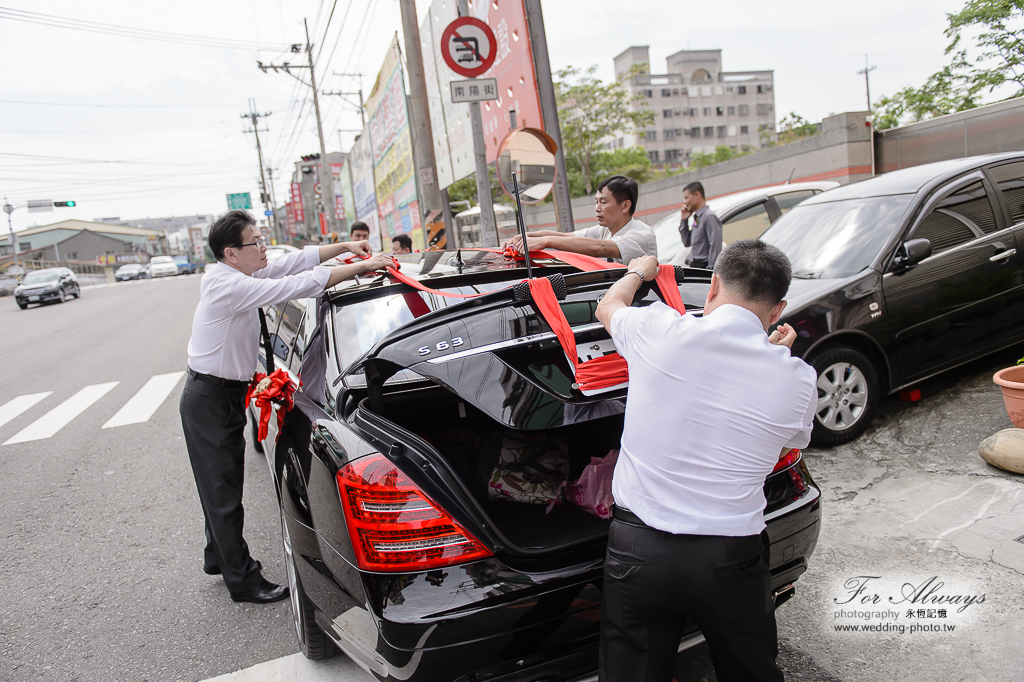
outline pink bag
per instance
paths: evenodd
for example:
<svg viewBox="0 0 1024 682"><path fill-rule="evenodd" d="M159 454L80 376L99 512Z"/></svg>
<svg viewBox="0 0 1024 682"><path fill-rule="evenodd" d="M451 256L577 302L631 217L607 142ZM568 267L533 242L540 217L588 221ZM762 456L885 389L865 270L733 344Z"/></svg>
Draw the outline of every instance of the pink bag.
<svg viewBox="0 0 1024 682"><path fill-rule="evenodd" d="M614 501L612 493L612 478L619 451L613 449L603 458L592 458L590 464L585 467L579 479L568 484L565 491L565 498L569 501L582 509L603 519L609 518L611 514L611 508Z"/></svg>

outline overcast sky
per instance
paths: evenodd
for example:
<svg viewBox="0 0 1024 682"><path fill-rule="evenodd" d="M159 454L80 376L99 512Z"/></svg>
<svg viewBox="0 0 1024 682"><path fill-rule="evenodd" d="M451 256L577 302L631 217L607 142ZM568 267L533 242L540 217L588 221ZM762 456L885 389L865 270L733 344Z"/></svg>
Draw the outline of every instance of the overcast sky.
<svg viewBox="0 0 1024 682"><path fill-rule="evenodd" d="M0 100L0 196L17 205L32 199L75 200L79 207L34 215L21 208L13 214L14 229L68 218L91 219L118 216L124 219L223 212L226 192L250 192L258 199L258 165L253 135L243 133L248 98L255 98L258 111L273 114L260 122L266 164L279 170L274 188L279 202L284 200L293 163L300 155L319 151L315 120L306 101L310 90L284 74L262 74L255 63L303 62L305 55L287 53L287 45L304 41L303 18L308 19L324 90L356 91L359 80L330 74L361 73L364 93L371 88L393 33L402 30L397 0L181 0L171 3L161 0L8 0L0 11L0 63L5 65ZM814 122L831 113L865 109L864 54L870 56L872 99L910 85L918 85L946 63L945 14L960 8L964 0L863 1L856 3L738 0L680 3L667 0L545 0L544 13L553 67L598 65L600 78L613 78L612 57L631 45L649 45L653 73L665 72L665 57L681 49L721 48L726 70L773 69L777 116L793 111ZM336 97L321 98L327 151L348 150L360 119L355 107ZM124 36L113 26L197 37L195 45ZM59 27L69 19L91 31ZM417 1L421 17L429 3ZM52 25L16 20L15 15Z"/></svg>

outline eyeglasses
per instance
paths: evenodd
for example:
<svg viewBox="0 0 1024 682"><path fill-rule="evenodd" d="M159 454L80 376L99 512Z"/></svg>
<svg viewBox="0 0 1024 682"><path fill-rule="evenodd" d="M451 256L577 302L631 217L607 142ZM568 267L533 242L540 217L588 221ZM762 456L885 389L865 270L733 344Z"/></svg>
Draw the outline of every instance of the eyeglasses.
<svg viewBox="0 0 1024 682"><path fill-rule="evenodd" d="M255 241L251 243L238 244L235 248L241 248L249 246L265 247L265 239L262 237L255 239Z"/></svg>

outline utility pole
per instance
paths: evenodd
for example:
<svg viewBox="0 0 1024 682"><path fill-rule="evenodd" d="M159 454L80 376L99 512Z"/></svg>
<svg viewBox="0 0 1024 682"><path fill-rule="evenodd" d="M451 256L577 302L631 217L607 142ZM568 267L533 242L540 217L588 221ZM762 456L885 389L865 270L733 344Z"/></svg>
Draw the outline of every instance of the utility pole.
<svg viewBox="0 0 1024 682"><path fill-rule="evenodd" d="M481 232L483 240L483 246L492 248L499 246L491 192L489 172L486 156L486 145L483 133L482 118L479 102L470 102L469 107L474 152L475 170L479 205L481 210L480 215ZM458 16L469 16L468 0L458 0Z"/></svg>
<svg viewBox="0 0 1024 682"><path fill-rule="evenodd" d="M422 198L419 203L421 223L425 244L428 232L427 225L436 222L441 218L442 198L438 184L432 127L429 112L426 86L415 0L400 0L408 73L410 85L410 130L413 148L413 158Z"/></svg>
<svg viewBox="0 0 1024 682"><path fill-rule="evenodd" d="M875 177L875 163L873 113L870 95L870 88L869 75L870 71L875 70L876 66L869 66L868 54L865 54L865 69L858 71L858 75L863 74L865 78L867 101L869 136L871 163L871 176Z"/></svg>
<svg viewBox="0 0 1024 682"><path fill-rule="evenodd" d="M257 113L254 98L249 98L250 112L246 114L242 114L240 118L252 120L252 131L242 131L247 133L252 132L255 137L260 168L261 199L265 209L270 211L270 222L272 233L277 241L281 242L281 235L277 225L276 216L274 212L274 198L272 192L268 192L268 188L264 170L261 146L258 134L258 118L270 116L272 112L268 112L261 114Z"/></svg>
<svg viewBox="0 0 1024 682"><path fill-rule="evenodd" d="M276 216L276 207L274 206L276 194L274 189L273 178L273 174L276 169L271 168L267 168L267 175L270 189L271 205L271 209L274 213L273 214L274 224L277 230L278 234L277 238L279 243L286 243L288 239L281 228Z"/></svg>
<svg viewBox="0 0 1024 682"><path fill-rule="evenodd" d="M283 71L297 80L312 88L314 107L318 129L318 134L320 149L320 158L318 162L318 179L321 185L322 192L321 197L325 196L330 209L325 211L323 198L318 203L319 215L326 219L329 231L338 232L333 185L333 175L327 162L322 122L319 105L312 50L308 29L308 23L304 18L304 24L306 37L305 50L308 60L308 65L295 65L285 62L281 65L265 64L257 60L258 67L265 73L269 70ZM311 82L307 83L297 76L291 73L291 69L304 69L309 68ZM302 46L296 44L291 46L291 52L297 53L302 51ZM325 165L328 172L324 173Z"/></svg>
<svg viewBox="0 0 1024 682"><path fill-rule="evenodd" d="M362 74L349 74L333 72L331 75L347 77L355 77L360 79L360 85L357 92L325 92L321 94L328 95L340 96L344 97L358 95L358 108L361 118L361 123L364 128L366 124L365 117L365 109L361 84L361 80Z"/></svg>
<svg viewBox="0 0 1024 682"><path fill-rule="evenodd" d="M566 232L573 232L575 228L572 213L571 201L557 109L557 103L554 91L545 30L540 0L524 0L528 32L529 34L544 130L553 140L557 147L555 158L555 177L553 191L555 210L559 231Z"/></svg>
<svg viewBox="0 0 1024 682"><path fill-rule="evenodd" d="M4 210L8 216L9 229L13 255L14 257L14 264L16 267L20 267L18 259L18 247L15 234L13 230L11 215L15 209L15 207L9 203L5 196L5 201Z"/></svg>

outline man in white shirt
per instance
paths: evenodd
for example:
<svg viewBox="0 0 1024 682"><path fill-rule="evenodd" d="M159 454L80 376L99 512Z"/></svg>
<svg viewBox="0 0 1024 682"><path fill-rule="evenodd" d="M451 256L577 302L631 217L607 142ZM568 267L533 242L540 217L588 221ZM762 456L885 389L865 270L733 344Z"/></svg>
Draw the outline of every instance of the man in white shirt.
<svg viewBox="0 0 1024 682"><path fill-rule="evenodd" d="M686 617L694 619L707 641L719 681L746 680L782 681L783 676L775 662L778 646L770 583L763 483L782 454L809 443L817 401L815 370L789 352L797 333L787 324L767 334L782 314L791 277L790 262L780 250L757 240L741 240L727 246L718 257L702 317L682 315L660 302L644 307L630 307L637 285L657 277L657 259L646 257L632 261L626 274L609 291L597 307L597 317L610 332L617 350L627 360L630 378L620 454L613 475L614 508L604 571L600 657L600 682L669 681Z"/></svg>
<svg viewBox="0 0 1024 682"><path fill-rule="evenodd" d="M207 241L218 262L207 268L200 285L200 300L194 317L192 335L188 345L188 378L179 403L183 430L205 518L206 544L203 569L209 575L221 574L233 600L265 604L287 598L289 589L263 579L260 563L252 559L242 534L244 518L242 503L246 413L245 397L249 383L257 367L261 306L314 296L355 274L382 269L392 261L389 256L376 256L350 265L315 267L347 251L365 257L371 253L367 241L311 246L268 263L265 244L251 215L240 210L229 212L211 227Z"/></svg>
<svg viewBox="0 0 1024 682"><path fill-rule="evenodd" d="M626 262L644 255L657 256L656 238L652 229L644 223L633 218L638 198L638 186L634 179L623 176L610 176L600 184L595 196L595 209L598 225L576 230L571 234L547 230L534 231L528 234L528 245L530 250L557 249L612 260L616 262ZM517 235L505 245L511 245L518 253L523 253L522 236Z"/></svg>

